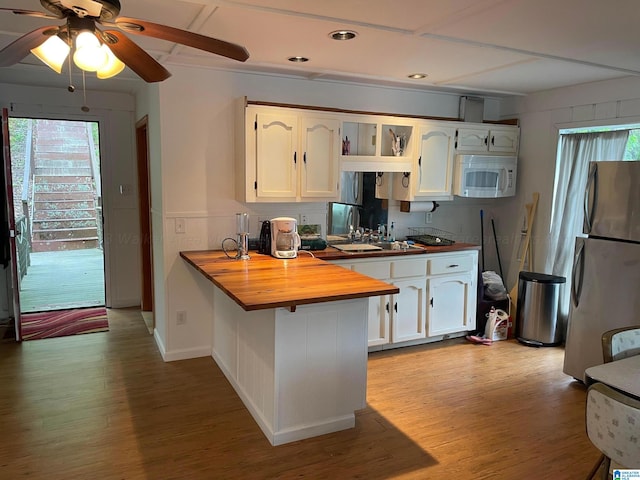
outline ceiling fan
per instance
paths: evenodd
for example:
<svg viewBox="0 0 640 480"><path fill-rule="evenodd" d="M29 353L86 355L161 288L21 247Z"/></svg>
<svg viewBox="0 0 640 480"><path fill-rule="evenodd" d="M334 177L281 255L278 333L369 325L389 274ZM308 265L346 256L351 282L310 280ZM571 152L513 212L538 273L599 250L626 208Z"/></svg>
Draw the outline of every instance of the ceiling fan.
<svg viewBox="0 0 640 480"><path fill-rule="evenodd" d="M147 82L160 82L172 76L167 70L122 32L161 39L195 48L243 62L250 56L244 47L228 42L168 26L134 18L119 17L121 6L119 0L40 0L42 6L51 13L0 7L0 11L8 11L16 14L48 19L66 19L66 23L58 26L45 26L25 34L0 51L0 67L13 65L21 60L31 52L59 73L65 60L69 57L75 39L74 63L85 71L96 71L99 78L108 78L115 75L127 66Z"/></svg>

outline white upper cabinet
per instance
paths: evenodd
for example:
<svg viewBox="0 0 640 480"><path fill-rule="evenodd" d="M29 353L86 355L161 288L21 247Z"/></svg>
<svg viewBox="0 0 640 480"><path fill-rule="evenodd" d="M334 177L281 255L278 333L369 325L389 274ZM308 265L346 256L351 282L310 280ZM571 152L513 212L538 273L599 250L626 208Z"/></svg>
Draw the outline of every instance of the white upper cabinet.
<svg viewBox="0 0 640 480"><path fill-rule="evenodd" d="M456 128L449 124L441 122L426 122L418 125L416 139L416 151L411 170L405 172L393 174L393 181L392 194L394 199L404 201L427 200L452 200L452 185Z"/></svg>
<svg viewBox="0 0 640 480"><path fill-rule="evenodd" d="M338 185L340 172L339 165L340 120L323 117L316 117L312 115L302 115L301 120L301 142L302 162L300 166L300 198L305 199L315 198L327 201L331 201L339 199Z"/></svg>
<svg viewBox="0 0 640 480"><path fill-rule="evenodd" d="M237 105L236 126L236 198L243 202L326 202L339 201L340 171L377 172L376 197L405 201L453 200L452 192L455 153L476 154L518 155L519 126L465 123L398 116L355 113L289 106L258 104L247 104L246 98L240 98Z"/></svg>
<svg viewBox="0 0 640 480"><path fill-rule="evenodd" d="M341 167L342 171L398 172L410 169L412 158L414 122L411 118L380 116L362 116L343 114L341 137L342 141Z"/></svg>
<svg viewBox="0 0 640 480"><path fill-rule="evenodd" d="M293 202L297 195L297 174L298 120L296 116L283 114L281 111L276 114L257 112L251 116L255 118L256 154L256 198L285 198Z"/></svg>
<svg viewBox="0 0 640 480"><path fill-rule="evenodd" d="M242 117L241 131L236 141L237 157L236 184L238 201L247 202L336 201L339 197L340 120L318 112L263 106L241 105L237 115Z"/></svg>
<svg viewBox="0 0 640 480"><path fill-rule="evenodd" d="M457 129L457 136L456 149L458 152L471 153L481 153L492 152L510 154L517 154L518 150L519 134L519 127L515 126L496 126L494 125L478 125L461 127Z"/></svg>

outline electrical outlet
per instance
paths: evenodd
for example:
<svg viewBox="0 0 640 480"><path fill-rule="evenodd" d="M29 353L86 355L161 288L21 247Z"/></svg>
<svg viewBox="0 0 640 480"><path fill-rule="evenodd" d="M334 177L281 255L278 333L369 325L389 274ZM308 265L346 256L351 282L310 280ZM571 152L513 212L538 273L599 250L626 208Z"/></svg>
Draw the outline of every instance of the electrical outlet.
<svg viewBox="0 0 640 480"><path fill-rule="evenodd" d="M303 225L308 225L308 219L307 215L303 214L301 214L300 219L300 223Z"/></svg>
<svg viewBox="0 0 640 480"><path fill-rule="evenodd" d="M175 218L175 233L178 234L182 234L186 233L186 228L185 219L183 218Z"/></svg>
<svg viewBox="0 0 640 480"><path fill-rule="evenodd" d="M176 312L176 324L179 325L185 325L187 322L187 315L186 311L182 310Z"/></svg>
<svg viewBox="0 0 640 480"><path fill-rule="evenodd" d="M432 212L426 212L425 219L425 223L432 223Z"/></svg>

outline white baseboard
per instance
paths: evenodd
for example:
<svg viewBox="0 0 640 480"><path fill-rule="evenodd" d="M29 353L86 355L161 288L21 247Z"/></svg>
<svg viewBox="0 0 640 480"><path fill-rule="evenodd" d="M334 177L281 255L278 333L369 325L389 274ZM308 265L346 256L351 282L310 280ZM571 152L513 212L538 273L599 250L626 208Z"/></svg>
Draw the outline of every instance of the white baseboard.
<svg viewBox="0 0 640 480"><path fill-rule="evenodd" d="M203 346L177 350L168 351L158 333L158 329L154 329L154 338L163 359L166 362L198 358L211 356L211 346Z"/></svg>

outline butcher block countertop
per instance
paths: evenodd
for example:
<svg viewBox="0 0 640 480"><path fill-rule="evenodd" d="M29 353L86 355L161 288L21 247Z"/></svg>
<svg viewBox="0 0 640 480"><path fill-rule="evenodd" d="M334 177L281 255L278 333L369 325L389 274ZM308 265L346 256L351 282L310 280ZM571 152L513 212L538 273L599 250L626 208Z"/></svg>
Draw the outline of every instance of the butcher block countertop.
<svg viewBox="0 0 640 480"><path fill-rule="evenodd" d="M398 293L400 288L312 257L302 252L296 259L277 259L273 257L252 252L250 260L237 260L228 258L223 251L209 250L207 251L188 251L180 252L180 256L224 292L246 311L285 307L293 312L298 305L337 301Z"/></svg>

